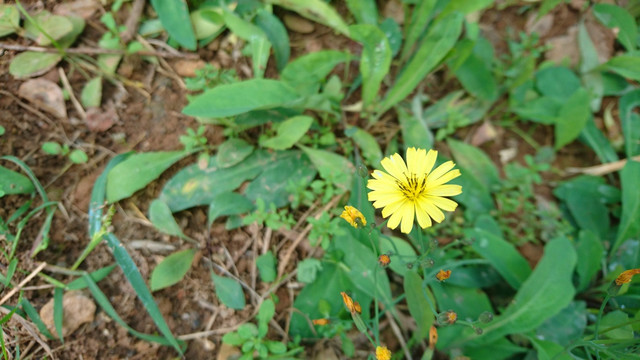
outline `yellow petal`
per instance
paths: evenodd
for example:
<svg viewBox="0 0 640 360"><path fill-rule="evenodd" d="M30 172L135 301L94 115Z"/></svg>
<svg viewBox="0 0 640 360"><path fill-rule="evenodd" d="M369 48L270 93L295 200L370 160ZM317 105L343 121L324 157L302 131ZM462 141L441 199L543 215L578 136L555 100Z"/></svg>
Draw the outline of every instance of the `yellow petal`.
<svg viewBox="0 0 640 360"><path fill-rule="evenodd" d="M392 203L388 205L383 208L382 213L383 218L387 218L388 217L392 214L400 211L400 209L406 200L404 198Z"/></svg>
<svg viewBox="0 0 640 360"><path fill-rule="evenodd" d="M441 197L435 196L428 196L428 201L432 202L434 205L446 211L454 211L457 207L457 203L449 199Z"/></svg>
<svg viewBox="0 0 640 360"><path fill-rule="evenodd" d="M393 212L387 223L387 227L391 229L395 229L399 225L402 218L402 216L400 212L398 211L394 212Z"/></svg>
<svg viewBox="0 0 640 360"><path fill-rule="evenodd" d="M428 190L428 195L431 196L453 196L458 195L463 192L462 191L462 187L459 185L441 185L432 189Z"/></svg>
<svg viewBox="0 0 640 360"><path fill-rule="evenodd" d="M427 180L430 183L435 181L438 179L454 167L456 165L451 161L447 161L439 166L432 172L428 175Z"/></svg>
<svg viewBox="0 0 640 360"><path fill-rule="evenodd" d="M404 173L406 173L406 166L403 160L398 154L395 154L390 157L385 158L380 162L383 167L390 175L399 180L404 180L405 178Z"/></svg>
<svg viewBox="0 0 640 360"><path fill-rule="evenodd" d="M460 176L461 174L459 170L458 169L454 169L441 176L441 177L427 184L427 189L429 189L446 183L451 180Z"/></svg>
<svg viewBox="0 0 640 360"><path fill-rule="evenodd" d="M427 212L431 218L435 221L439 223L443 221L444 219L444 215L440 209L439 209L432 203L428 200L421 202L421 205Z"/></svg>
<svg viewBox="0 0 640 360"><path fill-rule="evenodd" d="M402 214L401 232L406 234L410 233L413 226L414 218L414 203L407 201L400 210Z"/></svg>
<svg viewBox="0 0 640 360"><path fill-rule="evenodd" d="M416 202L415 205L416 209L415 210L417 220L420 227L424 229L425 228L432 226L432 223L431 219L426 211L421 207L420 206L419 202Z"/></svg>

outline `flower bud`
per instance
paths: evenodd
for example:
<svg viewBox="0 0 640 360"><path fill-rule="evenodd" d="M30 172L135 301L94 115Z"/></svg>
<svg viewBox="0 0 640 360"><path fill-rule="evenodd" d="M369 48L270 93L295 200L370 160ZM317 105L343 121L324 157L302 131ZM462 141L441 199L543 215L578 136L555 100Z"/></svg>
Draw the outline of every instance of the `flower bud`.
<svg viewBox="0 0 640 360"><path fill-rule="evenodd" d="M494 316L491 312L485 311L479 315L478 320L479 321L482 323L488 323L492 321Z"/></svg>

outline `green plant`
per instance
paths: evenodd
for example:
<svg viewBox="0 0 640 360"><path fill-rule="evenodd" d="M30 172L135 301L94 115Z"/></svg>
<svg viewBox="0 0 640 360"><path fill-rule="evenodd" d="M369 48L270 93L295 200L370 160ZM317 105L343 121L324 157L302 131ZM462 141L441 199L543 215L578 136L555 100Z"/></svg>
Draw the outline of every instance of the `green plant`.
<svg viewBox="0 0 640 360"><path fill-rule="evenodd" d="M265 339L268 332L268 326L270 322L275 314L275 305L272 299L267 299L262 302L257 317L258 325L251 323L247 323L240 325L236 331L227 333L223 337L222 341L227 344L237 346L241 349L243 354L240 358L244 360L257 358L260 359L294 359L296 354L304 350L300 346L294 343L288 345L281 342L268 340Z"/></svg>
<svg viewBox="0 0 640 360"><path fill-rule="evenodd" d="M60 155L68 157L71 162L75 164L80 164L85 163L89 160L86 154L83 150L79 149L70 150L69 146L66 144L61 145L56 142L44 142L41 147L44 152L50 155Z"/></svg>

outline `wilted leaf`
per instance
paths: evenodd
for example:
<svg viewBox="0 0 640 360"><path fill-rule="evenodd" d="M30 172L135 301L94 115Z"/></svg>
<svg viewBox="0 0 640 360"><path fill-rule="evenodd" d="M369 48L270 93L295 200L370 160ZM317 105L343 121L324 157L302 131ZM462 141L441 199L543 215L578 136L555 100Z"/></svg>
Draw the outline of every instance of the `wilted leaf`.
<svg viewBox="0 0 640 360"><path fill-rule="evenodd" d="M18 93L20 96L28 100L43 110L50 113L59 118L66 119L67 115L65 103L62 91L58 85L46 79L33 79L24 82L19 88Z"/></svg>

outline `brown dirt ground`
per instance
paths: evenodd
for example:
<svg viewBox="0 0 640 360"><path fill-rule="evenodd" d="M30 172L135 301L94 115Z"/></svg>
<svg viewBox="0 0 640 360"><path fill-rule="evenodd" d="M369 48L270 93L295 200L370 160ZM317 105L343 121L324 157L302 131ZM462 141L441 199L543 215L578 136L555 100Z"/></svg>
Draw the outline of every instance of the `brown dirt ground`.
<svg viewBox="0 0 640 360"><path fill-rule="evenodd" d="M8 65L17 52L7 50L0 58L0 81L2 93L0 97L0 124L6 128L6 134L0 138L0 154L12 154L26 162L43 184L51 198L61 202L53 222L49 247L32 259L28 254L44 217L35 218L25 230L19 249L21 273L17 275L17 283L42 261L64 267L71 266L87 243L87 207L93 183L108 161L116 154L131 150L140 152L181 149L178 138L188 128L197 128L197 121L179 113L186 103L185 92L173 78L165 75L155 66L135 58L127 59L118 71L122 76L145 84L141 91L126 86L125 90L105 82L104 103L112 100L120 120L106 132L91 132L68 101L69 118L62 120L53 118L11 94L16 94L21 83L8 74ZM254 226L228 232L219 221L208 231L206 225L206 209L196 208L179 213L177 219L188 235L200 242L201 250L184 280L177 285L154 293L157 302L174 334L183 335L219 329L211 335L188 341L187 359L215 358L223 331L251 319L255 309L252 303L243 311L233 311L220 306L214 294L206 258L220 258L230 269L234 268L225 253L227 249L240 277L250 284L255 278L253 263L260 242L269 237L279 248L302 229L296 228L290 232L271 232ZM99 310L93 322L83 325L62 344L58 341L48 342L59 359L131 359L172 358L176 355L173 350L142 341L130 334ZM149 204L158 194L164 182L180 168L195 160L190 158L174 166L157 181L119 204L113 221L114 233L126 245L137 239L172 245L176 250L189 247L179 239L161 234L152 227L145 216ZM149 333L157 331L120 270L116 269L99 284L123 320L139 331ZM318 49L356 49L356 44L336 36L326 28L316 25L316 32L306 35L292 33L291 41L294 55ZM64 157L45 155L39 147L44 141L55 141L83 149L90 156L88 164L68 166ZM489 11L481 19L504 35L508 26L522 29L524 23L512 7L504 11ZM594 155L582 145L571 145L559 154L556 166L587 166L595 163ZM498 152L514 138L518 145L518 160L534 149L510 131L502 131L499 138L482 146L498 165ZM145 278L166 253L143 247L127 247ZM211 46L198 52L204 60L236 68L241 77L248 68L246 58L231 63L227 55ZM94 250L80 268L91 271L112 264L113 258L106 246L101 245ZM294 292L282 287L277 293L281 301L277 312L279 325L286 330L286 310L293 301ZM52 297L52 288L27 291L25 295L38 310ZM0 217L5 218L26 199L20 196L7 196L0 199ZM95 43L100 35L99 15L94 15L81 41ZM551 128L539 128L531 133L538 143L552 146L553 134ZM435 97L458 85L436 75L441 85L429 88ZM218 144L224 139L221 128L209 126L206 135L210 144ZM75 93L79 94L85 80L76 72L69 77ZM25 39L13 37L2 41L26 45ZM303 259L309 250L301 247L294 257ZM389 331L383 335L390 346L396 341ZM57 82L57 69L44 76ZM540 193L551 199L550 188L540 188ZM457 135L464 138L476 129L472 128ZM69 281L68 277L53 273L58 280ZM395 133L394 125L379 132ZM69 75L69 65L63 62L62 66ZM55 2L46 1L44 6L50 8ZM563 19L571 16L562 10ZM356 117L347 122L358 122ZM4 166L13 167L5 161Z"/></svg>

